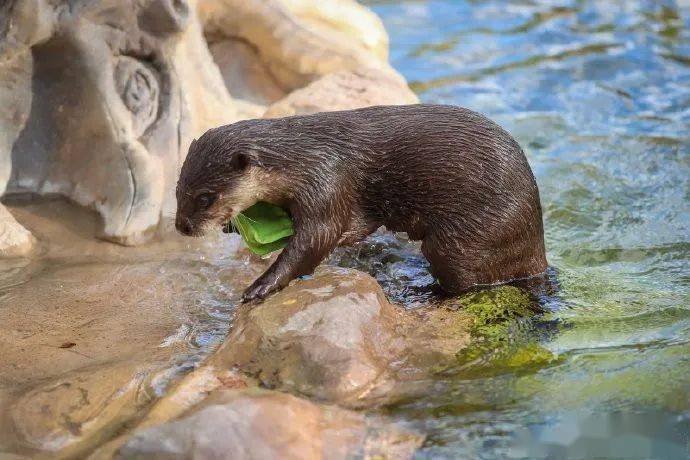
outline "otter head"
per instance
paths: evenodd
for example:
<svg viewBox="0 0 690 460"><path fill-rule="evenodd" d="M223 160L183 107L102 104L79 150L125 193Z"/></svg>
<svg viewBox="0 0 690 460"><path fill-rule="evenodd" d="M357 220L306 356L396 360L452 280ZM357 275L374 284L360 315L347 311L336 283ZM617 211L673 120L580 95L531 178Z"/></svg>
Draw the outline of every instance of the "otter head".
<svg viewBox="0 0 690 460"><path fill-rule="evenodd" d="M267 181L262 179L263 173L255 151L220 127L207 132L199 139L192 142L188 154L182 167L176 190L177 208L175 225L179 232L188 236L200 236L214 228L219 229L223 227L240 212L262 199L267 193Z"/></svg>

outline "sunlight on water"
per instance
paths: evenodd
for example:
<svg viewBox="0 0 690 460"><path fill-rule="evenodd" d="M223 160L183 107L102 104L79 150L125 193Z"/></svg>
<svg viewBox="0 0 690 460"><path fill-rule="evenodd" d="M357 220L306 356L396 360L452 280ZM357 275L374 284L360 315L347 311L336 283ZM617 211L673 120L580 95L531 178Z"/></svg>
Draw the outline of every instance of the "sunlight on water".
<svg viewBox="0 0 690 460"><path fill-rule="evenodd" d="M461 374L439 379L428 397L390 408L391 413L430 434L420 457L591 455L686 457L690 451L690 184L690 3L663 1L387 1L366 1L382 18L391 36L391 60L424 102L457 104L485 113L506 127L524 147L539 183L543 205L549 263L557 269L562 305L543 319L558 326L555 333L544 334L540 344L560 358L542 367L499 372L470 378Z"/></svg>

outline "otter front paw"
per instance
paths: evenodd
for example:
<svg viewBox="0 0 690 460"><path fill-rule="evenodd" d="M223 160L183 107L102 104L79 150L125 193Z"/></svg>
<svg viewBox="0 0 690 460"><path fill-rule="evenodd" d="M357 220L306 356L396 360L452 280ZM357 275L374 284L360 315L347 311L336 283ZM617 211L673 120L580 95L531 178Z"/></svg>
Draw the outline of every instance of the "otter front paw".
<svg viewBox="0 0 690 460"><path fill-rule="evenodd" d="M254 301L258 301L264 299L270 294L279 289L277 285L273 283L262 282L261 280L257 280L249 287L245 290L243 294L241 299L242 303L246 303Z"/></svg>

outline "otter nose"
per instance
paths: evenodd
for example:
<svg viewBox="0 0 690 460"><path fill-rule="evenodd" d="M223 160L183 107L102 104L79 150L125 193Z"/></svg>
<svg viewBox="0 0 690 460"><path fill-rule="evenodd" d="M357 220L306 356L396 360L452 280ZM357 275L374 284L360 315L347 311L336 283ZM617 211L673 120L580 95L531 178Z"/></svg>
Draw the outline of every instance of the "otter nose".
<svg viewBox="0 0 690 460"><path fill-rule="evenodd" d="M189 218L184 218L178 217L176 220L176 229L182 234L187 236L191 235L193 231L193 227Z"/></svg>

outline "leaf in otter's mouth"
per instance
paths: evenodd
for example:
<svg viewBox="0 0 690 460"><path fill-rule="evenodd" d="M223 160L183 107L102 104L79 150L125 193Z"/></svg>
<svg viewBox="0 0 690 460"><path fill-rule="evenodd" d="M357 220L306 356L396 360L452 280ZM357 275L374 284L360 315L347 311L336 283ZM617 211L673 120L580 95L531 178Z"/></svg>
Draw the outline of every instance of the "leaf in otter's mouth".
<svg viewBox="0 0 690 460"><path fill-rule="evenodd" d="M223 227L223 231L227 233L231 232L233 226L242 237L250 250L257 255L262 256L283 248L287 243L290 236L294 233L292 220L285 210L277 206L264 202L259 202L240 213Z"/></svg>

